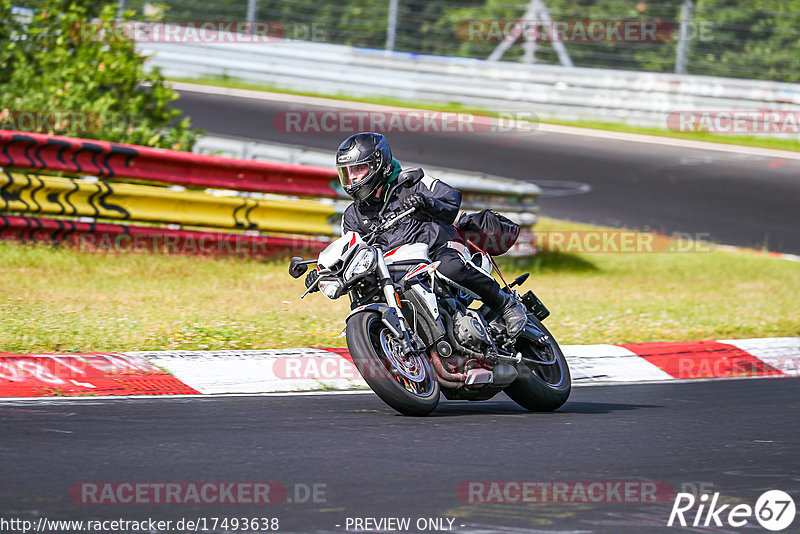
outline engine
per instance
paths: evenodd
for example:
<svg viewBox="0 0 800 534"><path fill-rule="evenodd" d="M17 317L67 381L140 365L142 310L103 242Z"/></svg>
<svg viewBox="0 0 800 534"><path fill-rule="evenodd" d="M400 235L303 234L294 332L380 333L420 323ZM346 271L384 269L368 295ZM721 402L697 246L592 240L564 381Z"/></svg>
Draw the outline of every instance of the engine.
<svg viewBox="0 0 800 534"><path fill-rule="evenodd" d="M475 310L469 309L465 313L457 312L454 322L454 334L458 342L465 347L480 352L483 345L492 345L483 319Z"/></svg>

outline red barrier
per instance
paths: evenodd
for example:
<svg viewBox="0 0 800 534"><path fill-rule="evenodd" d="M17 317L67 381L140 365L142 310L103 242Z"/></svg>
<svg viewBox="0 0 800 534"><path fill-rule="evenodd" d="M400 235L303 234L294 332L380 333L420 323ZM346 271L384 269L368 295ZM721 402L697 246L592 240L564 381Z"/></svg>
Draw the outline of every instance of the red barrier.
<svg viewBox="0 0 800 534"><path fill-rule="evenodd" d="M132 178L192 187L228 189L233 190L334 198L340 195L334 188L337 173L331 168L237 159L131 145L40 134L0 130L0 167L33 170L44 169L72 174L96 176L102 178Z"/></svg>
<svg viewBox="0 0 800 534"><path fill-rule="evenodd" d="M330 242L325 240L305 237L295 237L255 236L240 234L183 230L167 228L81 222L70 220L0 215L0 239L55 244L69 244L77 247L82 251L108 250L114 252L162 252L178 254L233 255L265 257L299 251L306 251L317 254Z"/></svg>

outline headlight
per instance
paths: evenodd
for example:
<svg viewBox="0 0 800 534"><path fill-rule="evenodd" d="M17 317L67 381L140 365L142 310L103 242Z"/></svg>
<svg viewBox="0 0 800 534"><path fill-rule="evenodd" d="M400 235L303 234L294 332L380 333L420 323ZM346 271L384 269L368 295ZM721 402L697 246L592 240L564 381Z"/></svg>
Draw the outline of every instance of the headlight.
<svg viewBox="0 0 800 534"><path fill-rule="evenodd" d="M356 255L345 270L344 275L345 280L349 280L354 277L365 273L371 269L375 265L376 259L376 253L374 248L365 248L356 254Z"/></svg>
<svg viewBox="0 0 800 534"><path fill-rule="evenodd" d="M327 298L332 299L336 298L337 293L341 287L341 283L337 280L324 280L319 282L319 286L320 290Z"/></svg>

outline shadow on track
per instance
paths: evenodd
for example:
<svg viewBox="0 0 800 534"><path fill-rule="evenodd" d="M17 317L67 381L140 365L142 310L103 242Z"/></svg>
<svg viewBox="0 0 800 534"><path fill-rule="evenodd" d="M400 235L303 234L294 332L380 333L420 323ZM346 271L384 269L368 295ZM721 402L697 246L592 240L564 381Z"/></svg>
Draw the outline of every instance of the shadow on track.
<svg viewBox="0 0 800 534"><path fill-rule="evenodd" d="M555 413L574 414L607 414L619 411L635 410L653 408L661 408L664 406L652 405L629 404L613 403L591 402L568 402Z"/></svg>
<svg viewBox="0 0 800 534"><path fill-rule="evenodd" d="M493 401L470 402L466 401L442 401L437 409L427 418L469 416L514 415L512 416L531 415L554 416L560 414L608 414L620 411L628 411L653 408L660 408L664 406L654 405L592 402L568 402L561 408L553 412L531 412L513 403L499 400Z"/></svg>

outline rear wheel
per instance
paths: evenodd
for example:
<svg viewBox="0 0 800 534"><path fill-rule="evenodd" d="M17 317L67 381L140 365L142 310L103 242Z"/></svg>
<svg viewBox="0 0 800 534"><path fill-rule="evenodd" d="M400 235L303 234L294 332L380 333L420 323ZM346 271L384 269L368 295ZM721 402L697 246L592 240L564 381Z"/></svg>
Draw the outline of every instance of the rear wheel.
<svg viewBox="0 0 800 534"><path fill-rule="evenodd" d="M543 324L531 315L530 319L539 330L547 335L549 339L545 346L539 346L523 332L517 340L516 348L525 358L543 363L525 363L518 365L519 377L504 390L509 397L522 407L532 411L554 411L563 405L567 400L571 391L571 377L566 360L557 342Z"/></svg>
<svg viewBox="0 0 800 534"><path fill-rule="evenodd" d="M363 312L353 315L347 322L347 344L354 363L369 386L386 404L404 415L423 416L430 414L437 407L439 398L439 383L427 358L423 355L402 356L399 342L381 320L381 316L374 312Z"/></svg>

